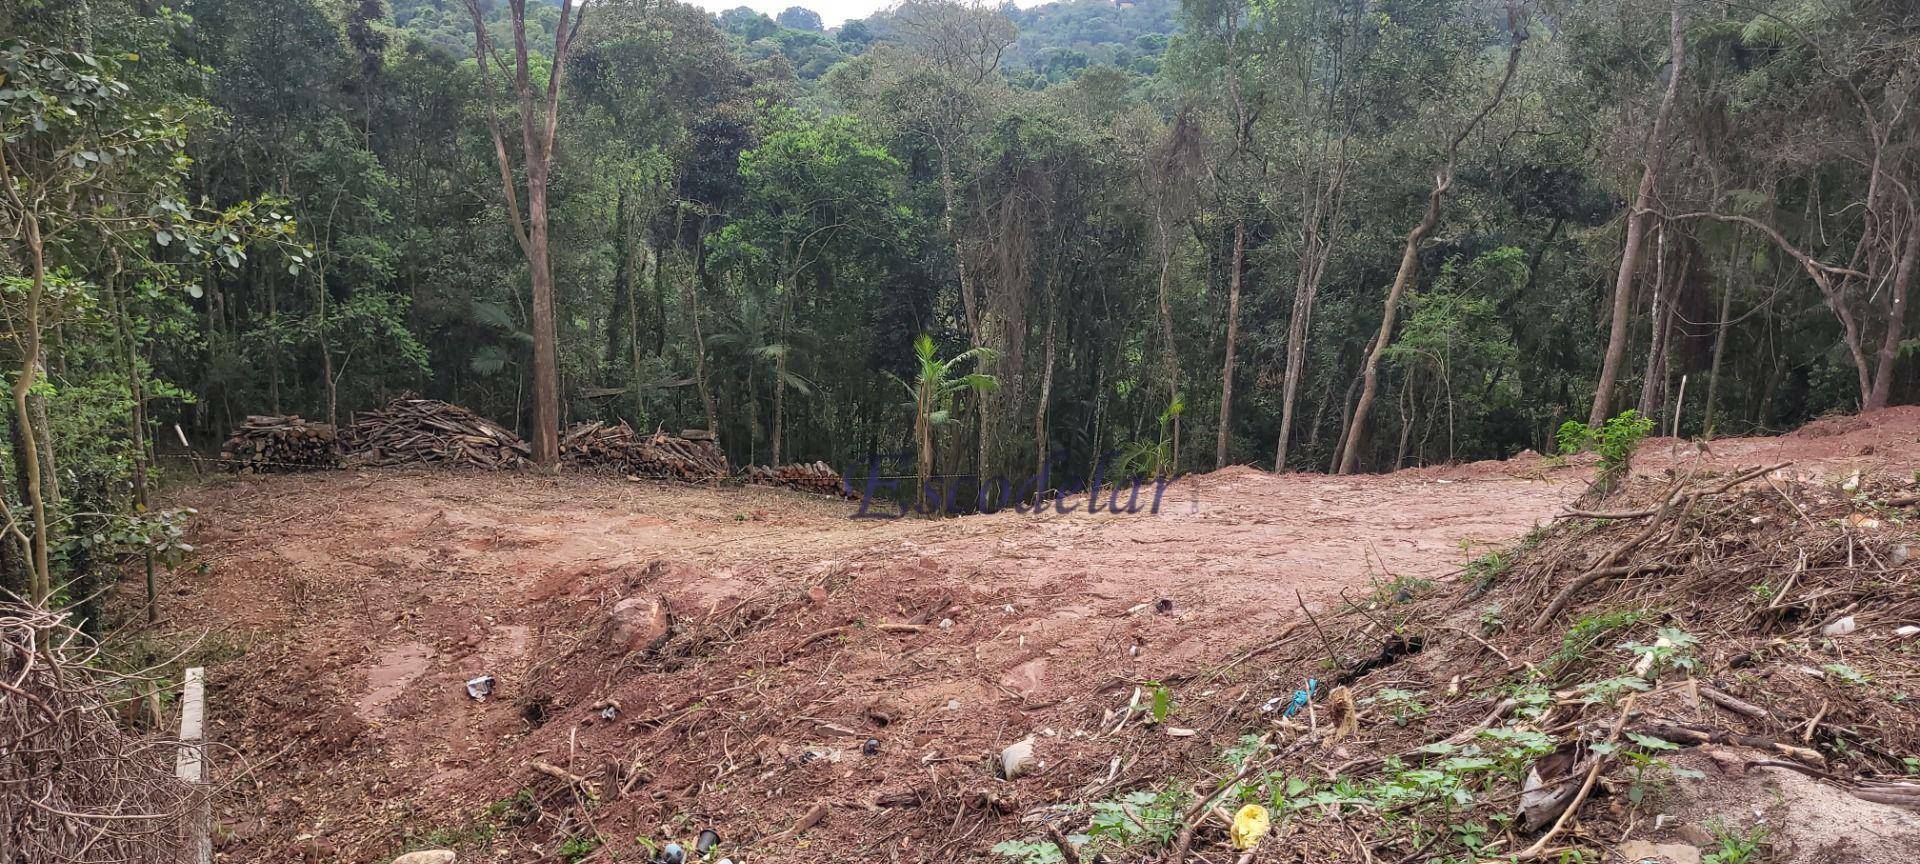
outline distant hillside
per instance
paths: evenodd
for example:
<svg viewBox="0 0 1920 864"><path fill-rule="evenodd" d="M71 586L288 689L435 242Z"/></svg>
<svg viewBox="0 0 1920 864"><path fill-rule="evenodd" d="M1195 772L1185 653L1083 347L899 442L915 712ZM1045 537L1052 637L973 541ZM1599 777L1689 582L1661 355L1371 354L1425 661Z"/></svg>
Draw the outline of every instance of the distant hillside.
<svg viewBox="0 0 1920 864"><path fill-rule="evenodd" d="M1169 37L1178 30L1179 0L1064 0L1023 9L1007 4L1002 8L1019 29L1019 39L1004 58L1004 66L1016 80L1026 72L1049 84L1072 79L1089 66L1108 64L1149 76L1157 71ZM736 37L745 60L785 64L801 80L815 80L840 61L859 54L876 38L887 33L889 14L884 11L823 31L818 15L799 4L774 17L741 6L715 14L719 27ZM402 31L462 56L472 51L471 23L462 0L389 0L394 24ZM557 3L532 4L530 10L537 51L549 43Z"/></svg>
<svg viewBox="0 0 1920 864"><path fill-rule="evenodd" d="M1119 0L1063 0L1027 9L1008 9L1008 15L1019 28L1019 39L1005 62L1010 71L1028 67L1052 83L1071 78L1090 65L1109 64L1144 74L1156 73L1169 36L1178 30L1179 0Z"/></svg>

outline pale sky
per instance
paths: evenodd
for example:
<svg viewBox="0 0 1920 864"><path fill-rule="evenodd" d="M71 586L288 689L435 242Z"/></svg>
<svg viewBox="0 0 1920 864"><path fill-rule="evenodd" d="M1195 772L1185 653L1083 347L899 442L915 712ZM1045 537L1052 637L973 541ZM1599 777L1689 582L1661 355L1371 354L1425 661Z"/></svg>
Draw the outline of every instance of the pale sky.
<svg viewBox="0 0 1920 864"><path fill-rule="evenodd" d="M820 15L825 26L831 28L849 19L864 18L881 9L892 4L895 0L716 0L687 0L694 5L712 12L720 12L743 5L772 17L788 7L797 5L810 9ZM1015 0L1021 8L1037 5L1047 0Z"/></svg>

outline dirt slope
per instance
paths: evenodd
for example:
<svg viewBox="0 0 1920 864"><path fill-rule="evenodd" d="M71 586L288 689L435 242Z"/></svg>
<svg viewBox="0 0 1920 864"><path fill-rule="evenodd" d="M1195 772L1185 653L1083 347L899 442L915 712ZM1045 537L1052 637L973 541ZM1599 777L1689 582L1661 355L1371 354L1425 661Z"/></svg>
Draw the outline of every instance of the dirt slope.
<svg viewBox="0 0 1920 864"><path fill-rule="evenodd" d="M384 861L409 847L455 845L466 860L644 860L637 840L687 839L708 823L757 860L952 860L982 854L1020 814L1083 784L1112 784L1167 768L1165 749L1089 733L1142 682L1175 679L1226 660L1308 608L1448 577L1482 547L1521 535L1584 491L1588 470L1521 460L1348 478L1228 469L1173 484L1157 514L1004 514L935 521L850 519L853 505L771 489L695 489L590 477L376 470L299 477L219 478L185 491L178 502L199 508L196 557L162 602L174 638L205 631L215 736L233 752L216 764L234 786L218 805L226 860ZM1797 460L1795 471L1824 474L1920 467L1920 408L1816 425L1793 437L1718 442L1707 452L1666 440L1644 445L1639 470ZM1032 733L1045 769L1013 783L993 777L992 755ZM665 634L615 625L611 611L624 598L638 611L661 599L673 622ZM1283 694L1297 684L1294 670L1271 670L1246 685ZM461 682L486 673L497 683L486 702L469 700ZM782 834L822 803L827 817L808 831ZM573 788L539 765L586 777L592 791ZM599 837L605 845L543 843L564 834Z"/></svg>

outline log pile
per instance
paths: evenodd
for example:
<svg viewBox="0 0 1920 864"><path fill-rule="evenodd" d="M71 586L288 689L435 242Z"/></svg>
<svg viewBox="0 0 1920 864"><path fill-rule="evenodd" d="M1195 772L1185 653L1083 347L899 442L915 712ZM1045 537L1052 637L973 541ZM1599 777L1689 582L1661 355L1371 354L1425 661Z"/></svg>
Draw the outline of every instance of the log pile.
<svg viewBox="0 0 1920 864"><path fill-rule="evenodd" d="M842 477L823 461L809 464L799 463L779 467L765 466L747 466L741 476L749 483L784 487L806 492L851 498L860 497L847 487Z"/></svg>
<svg viewBox="0 0 1920 864"><path fill-rule="evenodd" d="M335 428L329 424L305 420L297 415L279 416L252 415L236 428L222 446L221 459L226 467L238 473L285 473L338 468L341 463L341 450Z"/></svg>
<svg viewBox="0 0 1920 864"><path fill-rule="evenodd" d="M593 422L573 425L563 437L561 444L562 458L571 465L584 468L612 468L630 476L701 482L725 478L729 473L726 457L711 432L688 430L676 435L660 431L642 434L624 422L615 425Z"/></svg>
<svg viewBox="0 0 1920 864"><path fill-rule="evenodd" d="M344 437L350 452L374 465L413 463L455 464L490 469L513 469L531 465L531 450L527 443L511 431L460 406L431 399L397 399L383 409L360 413Z"/></svg>

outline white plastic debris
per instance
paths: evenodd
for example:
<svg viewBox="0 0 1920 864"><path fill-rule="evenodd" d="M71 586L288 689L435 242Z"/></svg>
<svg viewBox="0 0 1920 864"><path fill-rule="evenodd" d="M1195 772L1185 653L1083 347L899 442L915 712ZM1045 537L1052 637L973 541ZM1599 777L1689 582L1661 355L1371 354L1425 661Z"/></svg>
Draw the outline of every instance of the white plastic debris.
<svg viewBox="0 0 1920 864"><path fill-rule="evenodd" d="M1031 770L1035 766L1034 738L1030 736L1004 748L1000 756L1001 773L1005 779L1012 780Z"/></svg>
<svg viewBox="0 0 1920 864"><path fill-rule="evenodd" d="M1841 618L1829 624L1822 628L1822 635L1829 637L1839 637L1853 633L1857 628L1856 618L1850 615Z"/></svg>
<svg viewBox="0 0 1920 864"><path fill-rule="evenodd" d="M466 691L471 698L477 701L484 701L493 691L495 680L491 675L481 675L465 682Z"/></svg>

